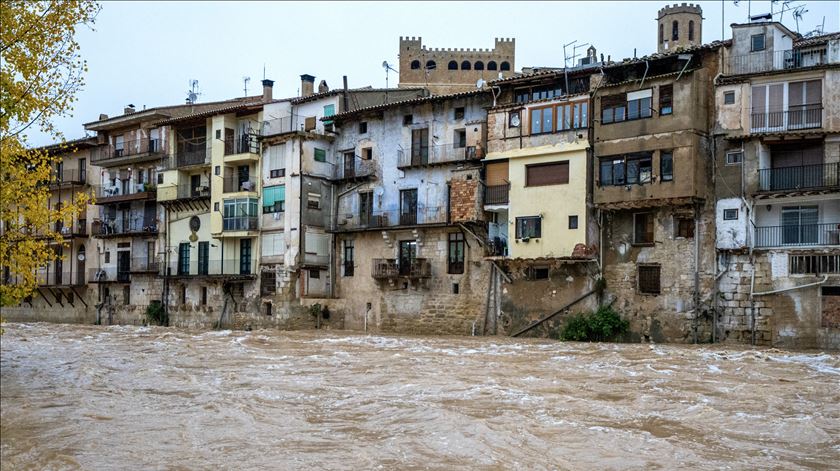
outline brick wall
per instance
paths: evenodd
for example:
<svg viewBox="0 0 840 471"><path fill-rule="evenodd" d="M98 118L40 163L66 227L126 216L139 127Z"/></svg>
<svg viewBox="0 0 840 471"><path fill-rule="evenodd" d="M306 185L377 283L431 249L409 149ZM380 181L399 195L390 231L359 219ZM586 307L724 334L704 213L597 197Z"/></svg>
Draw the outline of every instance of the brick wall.
<svg viewBox="0 0 840 471"><path fill-rule="evenodd" d="M451 219L453 223L475 221L480 220L480 206L479 195L480 187L479 182L475 177L469 180L465 179L454 179L451 181L450 196L450 205Z"/></svg>

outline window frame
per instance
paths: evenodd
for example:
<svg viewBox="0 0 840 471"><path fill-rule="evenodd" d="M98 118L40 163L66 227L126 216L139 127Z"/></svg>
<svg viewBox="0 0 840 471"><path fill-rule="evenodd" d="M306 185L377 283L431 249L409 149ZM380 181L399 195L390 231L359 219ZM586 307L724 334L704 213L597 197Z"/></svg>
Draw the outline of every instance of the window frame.
<svg viewBox="0 0 840 471"><path fill-rule="evenodd" d="M659 116L666 116L673 115L673 95L673 84L659 85Z"/></svg>
<svg viewBox="0 0 840 471"><path fill-rule="evenodd" d="M734 105L735 103L735 93L734 89L729 91L724 91L723 94L723 104L726 105ZM726 98L731 97L731 102L728 102Z"/></svg>
<svg viewBox="0 0 840 471"><path fill-rule="evenodd" d="M723 208L723 212L722 216L724 221L737 221L739 218L739 208ZM728 214L732 214L733 211L734 213L734 217L728 217Z"/></svg>
<svg viewBox="0 0 840 471"><path fill-rule="evenodd" d="M696 229L694 218L689 216L674 216L674 238L694 239L695 235Z"/></svg>
<svg viewBox="0 0 840 471"><path fill-rule="evenodd" d="M761 52L766 50L766 33L760 33L758 34L754 34L750 35L750 52ZM761 48L757 50L755 42L757 38L761 38Z"/></svg>
<svg viewBox="0 0 840 471"><path fill-rule="evenodd" d="M674 168L673 149L668 151L660 151L660 163L659 182L670 182L674 180ZM665 167L665 161L670 162L670 168L667 174L666 172Z"/></svg>
<svg viewBox="0 0 840 471"><path fill-rule="evenodd" d="M534 164L525 164L525 181L524 188L550 186L568 184L570 183L570 173L571 169L569 160L565 160L561 161L549 162ZM537 168L555 166L562 166L566 165L566 177L565 181L560 181L556 182L535 184L530 182L529 175L529 170Z"/></svg>
<svg viewBox="0 0 840 471"><path fill-rule="evenodd" d="M744 153L743 149L738 149L736 150L730 150L725 152L725 166L738 166L743 164ZM737 161L731 160L730 157L732 155L738 155L739 157Z"/></svg>
<svg viewBox="0 0 840 471"><path fill-rule="evenodd" d="M579 220L578 215L569 215L568 218L569 223L568 224L568 229L571 230L575 230L579 228Z"/></svg>
<svg viewBox="0 0 840 471"><path fill-rule="evenodd" d="M529 123L530 135L550 134L550 133L554 132L555 113L554 111L555 105L542 106L529 108ZM534 132L534 113L540 111L540 132ZM546 130L545 110L550 110L550 123L548 123L548 130Z"/></svg>
<svg viewBox="0 0 840 471"><path fill-rule="evenodd" d="M317 162L327 163L326 155L326 151L327 150L316 147L314 148L313 149L313 160Z"/></svg>
<svg viewBox="0 0 840 471"><path fill-rule="evenodd" d="M655 214L652 212L638 212L633 214L633 239L632 246L655 246L655 234L656 230L655 225ZM639 224L637 220L640 216L644 216L650 219L644 224L651 227L645 227L645 240L638 240L639 233L638 226ZM649 234L649 240L646 239Z"/></svg>
<svg viewBox="0 0 840 471"><path fill-rule="evenodd" d="M452 232L448 234L447 243L447 274L463 274L465 266L465 238L463 232Z"/></svg>
<svg viewBox="0 0 840 471"><path fill-rule="evenodd" d="M355 261L355 245L353 239L345 239L343 242L343 268L344 266L343 276L348 277L354 276Z"/></svg>
<svg viewBox="0 0 840 471"><path fill-rule="evenodd" d="M661 286L661 264L649 264L645 263L643 264L637 264L636 277L637 293L643 295L650 295L655 296L660 295L662 291ZM655 289L650 289L647 285L643 286L642 279L642 271L653 270L651 269L656 269L656 275L657 285Z"/></svg>
<svg viewBox="0 0 840 471"><path fill-rule="evenodd" d="M541 224L542 216L522 216L515 218L515 236L516 240L524 240L537 239L541 238ZM533 222L534 224L533 236L522 237L523 230L528 222Z"/></svg>

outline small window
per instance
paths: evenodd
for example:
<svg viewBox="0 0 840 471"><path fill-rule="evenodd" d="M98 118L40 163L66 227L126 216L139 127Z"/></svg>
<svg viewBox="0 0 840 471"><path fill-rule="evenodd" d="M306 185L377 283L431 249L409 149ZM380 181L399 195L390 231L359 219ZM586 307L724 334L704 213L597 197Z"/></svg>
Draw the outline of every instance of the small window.
<svg viewBox="0 0 840 471"><path fill-rule="evenodd" d="M533 216L529 217L516 217L516 238L520 239L541 238L541 217L537 216Z"/></svg>
<svg viewBox="0 0 840 471"><path fill-rule="evenodd" d="M725 164L728 165L738 165L742 164L743 158L743 150L738 150L736 151L731 151L726 153L726 157Z"/></svg>
<svg viewBox="0 0 840 471"><path fill-rule="evenodd" d="M354 257L354 240L344 240L344 276L349 277L354 276L354 270L355 266Z"/></svg>
<svg viewBox="0 0 840 471"><path fill-rule="evenodd" d="M549 279L549 267L528 267L526 271L526 278L529 280L538 280Z"/></svg>
<svg viewBox="0 0 840 471"><path fill-rule="evenodd" d="M272 302L267 302L263 305L265 306L264 311L265 315L267 316L271 316L273 307Z"/></svg>
<svg viewBox="0 0 840 471"><path fill-rule="evenodd" d="M124 305L128 305L130 304L130 300L131 288L130 286L125 286L123 289L123 295Z"/></svg>
<svg viewBox="0 0 840 471"><path fill-rule="evenodd" d="M456 107L454 110L454 118L455 120L459 120L464 119L465 115L465 107Z"/></svg>
<svg viewBox="0 0 840 471"><path fill-rule="evenodd" d="M675 220L675 236L683 238L693 238L695 228L694 219L689 217L676 217Z"/></svg>
<svg viewBox="0 0 840 471"><path fill-rule="evenodd" d="M471 70L471 63L468 61L463 61L461 64L461 70Z"/></svg>
<svg viewBox="0 0 840 471"><path fill-rule="evenodd" d="M454 131L454 137L453 148L466 148L466 129L458 129Z"/></svg>
<svg viewBox="0 0 840 471"><path fill-rule="evenodd" d="M421 64L419 60L413 60L410 65L410 68L413 70L417 70L421 68Z"/></svg>
<svg viewBox="0 0 840 471"><path fill-rule="evenodd" d="M569 229L578 229L578 216L576 215L573 215L569 216L569 223L568 225Z"/></svg>
<svg viewBox="0 0 840 471"><path fill-rule="evenodd" d="M458 65L457 61L456 61L452 60L454 61L449 61L448 66L448 70L458 70Z"/></svg>
<svg viewBox="0 0 840 471"><path fill-rule="evenodd" d="M372 160L372 147L362 148L362 154L361 158L364 160Z"/></svg>
<svg viewBox="0 0 840 471"><path fill-rule="evenodd" d="M738 216L739 210L736 208L732 208L730 209L724 209L723 212L723 219L726 220L737 220L739 216L739 214Z"/></svg>
<svg viewBox="0 0 840 471"><path fill-rule="evenodd" d="M556 162L541 164L526 165L526 187L553 185L569 183L569 161L563 161L561 162Z"/></svg>
<svg viewBox="0 0 840 471"><path fill-rule="evenodd" d="M658 265L638 265L638 289L641 294L648 294L657 295L661 293L660 275L661 267Z"/></svg>
<svg viewBox="0 0 840 471"><path fill-rule="evenodd" d="M460 290L459 283L453 283L452 286L452 294L459 294Z"/></svg>
<svg viewBox="0 0 840 471"><path fill-rule="evenodd" d="M756 34L751 36L751 52L756 52L765 50L765 36L762 32L762 34Z"/></svg>
<svg viewBox="0 0 840 471"><path fill-rule="evenodd" d="M403 125L407 125L406 126L414 124L413 123L413 116L412 114L408 114L403 116Z"/></svg>
<svg viewBox="0 0 840 471"><path fill-rule="evenodd" d="M104 254L104 263L110 263L110 251L105 251Z"/></svg>
<svg viewBox="0 0 840 471"><path fill-rule="evenodd" d="M326 150L318 148L314 148L314 160L320 162L326 162Z"/></svg>
<svg viewBox="0 0 840 471"><path fill-rule="evenodd" d="M665 42L664 31L664 24L659 23L659 43L663 43Z"/></svg>
<svg viewBox="0 0 840 471"><path fill-rule="evenodd" d="M679 39L679 26L678 21L673 21L672 24L672 40L676 41L677 40Z"/></svg>
<svg viewBox="0 0 840 471"><path fill-rule="evenodd" d="M214 211L219 212L220 208L219 202L215 202L214 205Z"/></svg>
<svg viewBox="0 0 840 471"><path fill-rule="evenodd" d="M660 103L659 110L660 116L669 115L673 114L673 84L664 85L659 88L659 99Z"/></svg>
<svg viewBox="0 0 840 471"><path fill-rule="evenodd" d="M187 289L185 285L181 286L180 293L180 304L185 305L183 304L186 304L187 295L186 297Z"/></svg>
<svg viewBox="0 0 840 471"><path fill-rule="evenodd" d="M158 175L157 173L157 183L160 184L158 185L163 184L164 180L163 173L159 173Z"/></svg>
<svg viewBox="0 0 840 471"><path fill-rule="evenodd" d="M447 272L450 274L464 274L464 259L465 245L464 234L460 232L455 232L448 235L448 268Z"/></svg>
<svg viewBox="0 0 840 471"><path fill-rule="evenodd" d="M653 213L636 213L634 216L634 244L639 245L652 245L654 242L654 217Z"/></svg>
<svg viewBox="0 0 840 471"><path fill-rule="evenodd" d="M270 177L273 178L277 178L284 177L285 175L285 169L273 169L275 170L270 170Z"/></svg>
<svg viewBox="0 0 840 471"><path fill-rule="evenodd" d="M319 210L321 209L320 200L320 195L318 194L309 194L307 198L307 208L310 209Z"/></svg>
<svg viewBox="0 0 840 471"><path fill-rule="evenodd" d="M201 288L200 297L200 305L205 306L203 305L207 305L207 296L208 292L206 286L202 286Z"/></svg>
<svg viewBox="0 0 840 471"><path fill-rule="evenodd" d="M660 152L660 162L661 166L660 173L660 180L664 182L673 180L673 152Z"/></svg>
<svg viewBox="0 0 840 471"><path fill-rule="evenodd" d="M726 105L730 105L735 103L735 92L733 91L726 91L728 92L724 92L724 104Z"/></svg>
<svg viewBox="0 0 840 471"><path fill-rule="evenodd" d="M214 174L217 176L221 175L221 166L217 165L214 170Z"/></svg>
<svg viewBox="0 0 840 471"><path fill-rule="evenodd" d="M309 278L312 279L320 279L320 270L316 269L309 269Z"/></svg>
<svg viewBox="0 0 840 471"><path fill-rule="evenodd" d="M688 40L693 42L694 38L694 21L690 20L688 26Z"/></svg>
<svg viewBox="0 0 840 471"><path fill-rule="evenodd" d="M368 123L366 122L360 122L359 125L359 132L360 134L364 134L368 132Z"/></svg>

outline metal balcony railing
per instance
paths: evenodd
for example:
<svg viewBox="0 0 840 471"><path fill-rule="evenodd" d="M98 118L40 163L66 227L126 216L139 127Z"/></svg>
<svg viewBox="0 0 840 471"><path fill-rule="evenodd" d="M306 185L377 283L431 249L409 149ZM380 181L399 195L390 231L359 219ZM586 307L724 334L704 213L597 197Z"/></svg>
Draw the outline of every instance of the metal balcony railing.
<svg viewBox="0 0 840 471"><path fill-rule="evenodd" d="M427 278L431 277L431 264L426 258L416 258L409 261L411 262L400 264L399 259L373 259L371 275L374 279L393 279L402 277L419 279L420 278Z"/></svg>
<svg viewBox="0 0 840 471"><path fill-rule="evenodd" d="M304 131L307 119L309 119L314 127L315 117L311 117L294 115L268 120L263 122L261 134L265 136L300 131Z"/></svg>
<svg viewBox="0 0 840 471"><path fill-rule="evenodd" d="M124 268L110 267L103 267L99 268L93 268L88 270L88 283L100 283L113 282L126 283L130 282L130 270L128 267Z"/></svg>
<svg viewBox="0 0 840 471"><path fill-rule="evenodd" d="M146 257L132 257L130 263L129 272L134 273L160 273L160 262L153 257L152 258Z"/></svg>
<svg viewBox="0 0 840 471"><path fill-rule="evenodd" d="M339 215L338 222L332 229L337 232L350 230L371 229L399 226L413 226L418 225L448 223L448 215L445 207L421 207L413 210L402 210L398 209L388 210L378 210L368 214L344 215Z"/></svg>
<svg viewBox="0 0 840 471"><path fill-rule="evenodd" d="M112 185L93 185L93 189L97 204L120 200L147 199L154 199L156 195L156 185L149 183L137 183L133 181L124 180Z"/></svg>
<svg viewBox="0 0 840 471"><path fill-rule="evenodd" d="M244 153L259 153L259 145L258 138L259 134L256 132L251 132L235 135L227 135L224 140L224 155L234 155Z"/></svg>
<svg viewBox="0 0 840 471"><path fill-rule="evenodd" d="M509 204L509 196L510 184L506 184L502 185L484 186L484 205L492 205Z"/></svg>
<svg viewBox="0 0 840 471"><path fill-rule="evenodd" d="M254 216L242 216L238 217L227 217L223 218L223 231L253 231L258 229L258 217Z"/></svg>
<svg viewBox="0 0 840 471"><path fill-rule="evenodd" d="M177 199L199 198L206 197L210 197L210 185L206 183L201 184L197 186L193 186L190 182L185 184L179 184L177 187Z"/></svg>
<svg viewBox="0 0 840 471"><path fill-rule="evenodd" d="M153 219L148 219L142 216L134 217L129 216L128 219L119 218L117 219L105 219L101 221L94 221L92 228L93 234L100 237L107 236L136 235L153 235L158 233L157 221Z"/></svg>
<svg viewBox="0 0 840 471"><path fill-rule="evenodd" d="M482 152L475 146L468 146L458 147L454 144L441 144L413 149L410 147L406 150L401 149L397 151L399 168L408 168L429 165L433 165L457 162L469 160L478 160L484 157Z"/></svg>
<svg viewBox="0 0 840 471"><path fill-rule="evenodd" d="M840 245L840 223L825 223L821 224L809 224L755 227L755 246L761 248L799 246L817 246Z"/></svg>
<svg viewBox="0 0 840 471"><path fill-rule="evenodd" d="M731 75L759 73L777 70L787 70L828 64L827 48L823 47L804 50L795 49L775 51L766 51L754 52L749 54L730 57L724 68L724 75Z"/></svg>
<svg viewBox="0 0 840 471"><path fill-rule="evenodd" d="M751 115L751 132L767 132L790 131L819 128L822 127L822 113L823 109L822 105L811 104L813 105L804 105L792 106L786 111L780 111L753 113Z"/></svg>
<svg viewBox="0 0 840 471"><path fill-rule="evenodd" d="M87 180L87 173L85 169L63 169L61 170L54 170L52 174L52 179L50 183L52 185L58 185L71 183L80 184L85 184Z"/></svg>
<svg viewBox="0 0 840 471"><path fill-rule="evenodd" d="M94 149L91 156L91 162L103 163L108 160L130 157L163 154L165 151L163 147L161 139L151 139L147 137L125 141L119 144L100 146Z"/></svg>
<svg viewBox="0 0 840 471"><path fill-rule="evenodd" d="M87 222L83 218L70 224L65 224L61 221L57 221L54 225L54 231L64 237L77 236L87 236Z"/></svg>
<svg viewBox="0 0 840 471"><path fill-rule="evenodd" d="M256 179L252 178L244 179L236 175L232 176L226 177L223 180L223 193L248 192L256 192L257 190Z"/></svg>
<svg viewBox="0 0 840 471"><path fill-rule="evenodd" d="M832 163L774 168L759 170L759 191L772 191L818 189L840 186L840 163Z"/></svg>
<svg viewBox="0 0 840 471"><path fill-rule="evenodd" d="M239 259L235 258L220 260L205 260L192 258L188 260L175 260L171 261L167 264L161 264L162 271L160 275L171 276L189 277L196 276L241 275L254 275L259 266L257 258L245 259Z"/></svg>
<svg viewBox="0 0 840 471"><path fill-rule="evenodd" d="M85 284L85 272L80 273L75 270L64 268L60 271L55 271L52 266L45 269L41 269L36 272L36 278L38 286L80 286ZM63 266L66 267L67 263Z"/></svg>
<svg viewBox="0 0 840 471"><path fill-rule="evenodd" d="M334 176L334 180L349 180L368 177L375 175L376 166L373 160L363 160L356 154L353 159L352 163L346 161L344 155L336 160L340 163L335 167Z"/></svg>
<svg viewBox="0 0 840 471"><path fill-rule="evenodd" d="M166 170L172 170L185 167L203 165L209 165L210 145L205 139L197 142L180 142L176 145L176 153L163 156L161 160L161 166Z"/></svg>

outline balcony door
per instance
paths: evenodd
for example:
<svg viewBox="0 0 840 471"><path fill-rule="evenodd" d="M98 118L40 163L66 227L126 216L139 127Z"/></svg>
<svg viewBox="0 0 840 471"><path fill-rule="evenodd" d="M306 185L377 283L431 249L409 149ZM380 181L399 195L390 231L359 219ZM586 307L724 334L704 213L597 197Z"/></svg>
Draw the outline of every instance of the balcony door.
<svg viewBox="0 0 840 471"><path fill-rule="evenodd" d="M207 275L209 272L209 242L205 241L198 243L198 275Z"/></svg>
<svg viewBox="0 0 840 471"><path fill-rule="evenodd" d="M400 190L400 225L412 225L417 224L417 189L412 189L408 190Z"/></svg>
<svg viewBox="0 0 840 471"><path fill-rule="evenodd" d="M782 129L784 125L784 88L785 84L780 83L778 84L760 85L752 87L752 119L751 126L752 130L765 130Z"/></svg>
<svg viewBox="0 0 840 471"><path fill-rule="evenodd" d="M130 250L122 250L117 252L117 280L120 282L128 282L129 278L130 266Z"/></svg>
<svg viewBox="0 0 840 471"><path fill-rule="evenodd" d="M355 178L355 152L345 152L344 155L344 178Z"/></svg>
<svg viewBox="0 0 840 471"><path fill-rule="evenodd" d="M190 267L190 243L180 243L179 246L178 266L177 271L178 275L188 275Z"/></svg>
<svg viewBox="0 0 840 471"><path fill-rule="evenodd" d="M824 186L824 172L823 159L824 151L822 145L812 146L804 146L800 144L793 147L771 148L771 165L772 171L771 190L778 190L808 188L815 188Z"/></svg>
<svg viewBox="0 0 840 471"><path fill-rule="evenodd" d="M794 207L782 207L782 245L815 245L819 243L818 206L794 206Z"/></svg>
<svg viewBox="0 0 840 471"><path fill-rule="evenodd" d="M85 280L86 260L86 250L84 245L80 245L77 252L77 263L76 284L80 285L84 284Z"/></svg>
<svg viewBox="0 0 840 471"><path fill-rule="evenodd" d="M790 82L788 88L788 98L789 102L788 109L788 129L805 129L809 128L820 127L821 123L822 107L821 90L821 80L809 80L811 81Z"/></svg>
<svg viewBox="0 0 840 471"><path fill-rule="evenodd" d="M240 274L245 275L251 274L251 239L240 239Z"/></svg>
<svg viewBox="0 0 840 471"><path fill-rule="evenodd" d="M412 266L415 264L417 248L417 244L415 240L411 240L407 241L400 241L399 246L399 257L398 261L399 267L399 272L400 276L410 276Z"/></svg>
<svg viewBox="0 0 840 471"><path fill-rule="evenodd" d="M56 246L55 250L56 258L54 262L55 278L55 285L63 285L63 246Z"/></svg>
<svg viewBox="0 0 840 471"><path fill-rule="evenodd" d="M190 194L192 197L196 197L200 196L199 188L201 185L201 174L190 175Z"/></svg>
<svg viewBox="0 0 840 471"><path fill-rule="evenodd" d="M359 192L359 217L361 226L366 226L370 225L373 211L373 192Z"/></svg>
<svg viewBox="0 0 840 471"><path fill-rule="evenodd" d="M413 129L412 132L411 157L411 164L414 165L428 164L429 144L428 128L424 128L422 129Z"/></svg>
<svg viewBox="0 0 840 471"><path fill-rule="evenodd" d="M252 190L247 182L248 182L250 177L249 172L249 166L245 165L243 166L238 166L237 170L237 174L238 182L236 191L241 191L244 189L250 191Z"/></svg>

